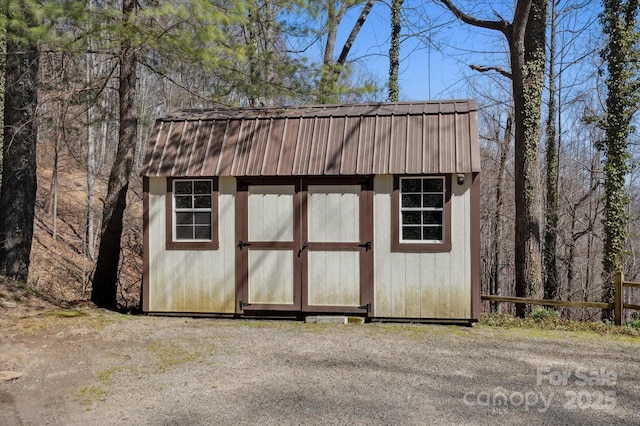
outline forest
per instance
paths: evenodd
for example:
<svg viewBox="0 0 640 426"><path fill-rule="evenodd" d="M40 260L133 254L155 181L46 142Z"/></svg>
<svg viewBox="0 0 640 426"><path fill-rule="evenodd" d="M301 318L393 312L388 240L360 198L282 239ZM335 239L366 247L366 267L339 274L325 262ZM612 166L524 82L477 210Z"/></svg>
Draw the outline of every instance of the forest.
<svg viewBox="0 0 640 426"><path fill-rule="evenodd" d="M613 301L613 275L621 270L629 280L640 280L639 233L640 185L637 110L640 103L640 7L637 0L515 0L485 1L458 0L0 0L0 84L3 122L0 194L0 276L20 282L53 299L67 301L89 300L110 310L138 310L142 269L142 180L139 175L151 128L156 118L180 109L408 101L427 96L432 99L473 98L478 102L482 165L481 228L481 272L482 294L578 301ZM589 308L559 308L565 318L583 320L610 320L610 312ZM484 310L526 315L528 307L485 302ZM627 302L640 304L636 288L625 293Z"/></svg>

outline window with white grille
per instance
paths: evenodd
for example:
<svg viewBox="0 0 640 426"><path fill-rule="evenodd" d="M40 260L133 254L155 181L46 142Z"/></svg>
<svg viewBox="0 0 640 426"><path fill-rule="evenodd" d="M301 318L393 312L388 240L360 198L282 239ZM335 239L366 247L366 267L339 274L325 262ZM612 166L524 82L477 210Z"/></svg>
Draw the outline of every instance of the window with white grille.
<svg viewBox="0 0 640 426"><path fill-rule="evenodd" d="M211 241L213 237L212 233L213 207L213 181L209 179L203 180L181 180L173 180L173 241Z"/></svg>
<svg viewBox="0 0 640 426"><path fill-rule="evenodd" d="M401 243L439 243L444 241L445 233L445 198L446 194L445 179L441 177L402 177L400 181L400 219L399 223L400 229L399 235Z"/></svg>

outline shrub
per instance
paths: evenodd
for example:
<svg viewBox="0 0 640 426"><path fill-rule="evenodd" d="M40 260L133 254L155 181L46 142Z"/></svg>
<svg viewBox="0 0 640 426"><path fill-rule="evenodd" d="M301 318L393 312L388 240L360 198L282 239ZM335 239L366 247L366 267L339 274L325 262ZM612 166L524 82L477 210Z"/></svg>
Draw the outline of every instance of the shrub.
<svg viewBox="0 0 640 426"><path fill-rule="evenodd" d="M530 313L529 316L532 319L536 321L545 321L552 320L556 319L560 317L559 312L553 309L544 308L540 308Z"/></svg>

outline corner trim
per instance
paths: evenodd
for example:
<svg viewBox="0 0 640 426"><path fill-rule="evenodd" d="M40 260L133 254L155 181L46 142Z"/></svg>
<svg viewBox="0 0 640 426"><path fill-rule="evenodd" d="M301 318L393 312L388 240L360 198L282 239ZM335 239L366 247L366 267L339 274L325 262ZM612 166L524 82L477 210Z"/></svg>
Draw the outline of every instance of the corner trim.
<svg viewBox="0 0 640 426"><path fill-rule="evenodd" d="M148 313L149 311L149 282L150 276L149 253L150 244L149 243L149 177L145 176L143 178L143 270L141 294L141 307L142 311Z"/></svg>
<svg viewBox="0 0 640 426"><path fill-rule="evenodd" d="M481 239L480 235L481 231L480 216L481 179L478 173L473 173L471 189L470 215L471 261L471 317L475 320L479 320L482 312L481 295Z"/></svg>

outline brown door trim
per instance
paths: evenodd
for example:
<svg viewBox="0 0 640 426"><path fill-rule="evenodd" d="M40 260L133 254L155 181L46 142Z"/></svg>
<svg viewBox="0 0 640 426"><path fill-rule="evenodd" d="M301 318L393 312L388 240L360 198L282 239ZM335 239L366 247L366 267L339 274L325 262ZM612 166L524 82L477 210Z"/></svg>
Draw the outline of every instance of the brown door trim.
<svg viewBox="0 0 640 426"><path fill-rule="evenodd" d="M300 286L295 284L299 280L295 278L301 275L299 262L294 261L294 277L293 304L248 304L249 296L248 280L249 266L248 254L250 250L282 249L295 251L299 244L299 238L300 208L300 180L296 178L239 178L237 182L236 209L237 214L236 231L236 293L236 313L241 314L245 311L300 311L301 297ZM248 234L248 188L252 185L294 185L295 189L294 200L294 241L250 241Z"/></svg>
<svg viewBox="0 0 640 426"><path fill-rule="evenodd" d="M306 312L349 313L365 314L373 317L373 199L372 195L373 177L357 176L355 177L311 177L303 179L302 186L302 216L301 221L302 227L301 231L302 241L307 246L303 253L301 282L302 292L302 310ZM309 185L360 185L361 189L359 197L360 204L359 208L360 220L360 241L355 244L351 242L308 242L308 189ZM344 306L321 306L308 304L308 253L313 250L324 250L328 251L343 250L360 251L360 307ZM369 242L369 249L363 246Z"/></svg>
<svg viewBox="0 0 640 426"><path fill-rule="evenodd" d="M374 252L375 248L373 245L374 235L373 212L374 208L373 201L373 179L372 179L367 187L362 186L360 209L360 233L362 242L371 242L370 247L361 252L360 273L361 284L360 288L361 302L362 306L367 306L367 316L371 317L374 316Z"/></svg>
<svg viewBox="0 0 640 426"><path fill-rule="evenodd" d="M240 315L243 311L243 303L248 300L248 292L246 286L248 282L248 253L244 250L239 250L240 242L245 238L248 233L246 228L248 221L247 213L248 201L248 195L247 188L240 190L240 185L238 182L238 188L236 194L236 201L235 206L236 216L235 229L236 241L238 245L235 249L236 257L235 261L236 269L236 303L235 312Z"/></svg>
<svg viewBox="0 0 640 426"><path fill-rule="evenodd" d="M236 301L236 313L241 314L247 311L290 311L363 314L373 316L373 220L373 176L357 176L355 177L309 177L305 178L285 177L262 178L258 177L238 178L236 200ZM308 185L360 185L360 242L354 246L353 242L346 243L336 242L308 242ZM308 250L346 250L360 250L360 297L361 307L339 306L316 306L308 304ZM292 242L276 242L250 241L248 237L248 189L250 185L295 185L294 206L294 238ZM248 300L248 250L279 249L292 249L294 253L294 304L246 304ZM364 246L367 242L371 244L369 248Z"/></svg>

